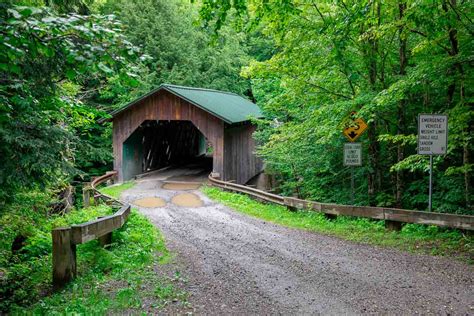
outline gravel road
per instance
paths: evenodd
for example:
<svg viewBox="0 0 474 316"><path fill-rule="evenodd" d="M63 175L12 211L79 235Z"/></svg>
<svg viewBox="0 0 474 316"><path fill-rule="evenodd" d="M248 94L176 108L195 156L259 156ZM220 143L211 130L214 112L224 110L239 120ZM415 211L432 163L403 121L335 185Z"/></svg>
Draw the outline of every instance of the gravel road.
<svg viewBox="0 0 474 316"><path fill-rule="evenodd" d="M368 245L358 244L336 238L280 226L240 214L227 207L214 202L197 190L179 191L160 189L164 181L175 178L176 174L170 171L139 180L136 186L122 194L123 199L133 204L134 200L146 197L159 197L167 202L165 207L139 209L164 233L169 249L177 254L176 263L189 281L186 286L193 312L197 314L359 314L365 313L392 314L474 314L474 267L446 258L410 254ZM171 204L171 197L184 192L196 194L203 202L203 206L191 208Z"/></svg>

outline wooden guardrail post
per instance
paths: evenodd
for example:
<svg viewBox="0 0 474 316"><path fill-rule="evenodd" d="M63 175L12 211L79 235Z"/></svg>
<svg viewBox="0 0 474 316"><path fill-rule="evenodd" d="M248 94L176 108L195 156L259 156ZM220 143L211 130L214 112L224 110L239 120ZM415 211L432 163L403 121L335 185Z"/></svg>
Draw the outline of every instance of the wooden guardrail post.
<svg viewBox="0 0 474 316"><path fill-rule="evenodd" d="M107 182L107 186L109 185L113 185L115 183L116 173L115 171L108 171L107 170L106 175L114 175L114 176L108 179Z"/></svg>
<svg viewBox="0 0 474 316"><path fill-rule="evenodd" d="M106 247L106 246L111 244L112 242L112 233L108 233L98 238L99 243L101 247Z"/></svg>
<svg viewBox="0 0 474 316"><path fill-rule="evenodd" d="M324 217L328 220L335 220L337 219L337 215L336 214L324 213Z"/></svg>
<svg viewBox="0 0 474 316"><path fill-rule="evenodd" d="M72 243L71 236L71 229L68 227L58 228L52 230L52 250L53 272L53 289L57 290L61 288L76 276L76 245Z"/></svg>
<svg viewBox="0 0 474 316"><path fill-rule="evenodd" d="M90 205L90 183L84 183L83 192L83 206L85 207L89 207Z"/></svg>
<svg viewBox="0 0 474 316"><path fill-rule="evenodd" d="M112 232L110 232L98 237L99 245L104 248L112 243ZM98 219L104 218L102 217L98 217Z"/></svg>
<svg viewBox="0 0 474 316"><path fill-rule="evenodd" d="M89 187L90 193L90 198L92 198L92 203L93 205L97 205L99 201L96 197L95 182L101 177L92 177L91 180L92 180Z"/></svg>
<svg viewBox="0 0 474 316"><path fill-rule="evenodd" d="M90 183L85 183L83 190L83 201L84 207L90 206L91 193L93 199L98 201L102 200L118 204L121 208L112 215L108 216L92 221L67 227L56 228L52 230L52 268L53 289L56 290L60 289L69 282L76 277L77 271L76 264L76 245L84 243L98 238L101 246L106 246L112 243L112 231L121 227L124 225L131 211L130 205L125 205L121 202L111 197L102 194L95 187L117 174L114 172L107 172L106 175L96 178Z"/></svg>
<svg viewBox="0 0 474 316"><path fill-rule="evenodd" d="M400 231L402 228L402 222L387 220L385 220L385 226L387 230L392 231Z"/></svg>
<svg viewBox="0 0 474 316"><path fill-rule="evenodd" d="M297 212L298 210L298 208L294 206L287 206L287 209L291 212Z"/></svg>

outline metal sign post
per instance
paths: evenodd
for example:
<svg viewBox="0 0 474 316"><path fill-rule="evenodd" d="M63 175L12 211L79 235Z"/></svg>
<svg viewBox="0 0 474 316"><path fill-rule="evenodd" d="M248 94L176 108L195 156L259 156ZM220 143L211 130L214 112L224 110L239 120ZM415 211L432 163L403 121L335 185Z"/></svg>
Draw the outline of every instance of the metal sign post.
<svg viewBox="0 0 474 316"><path fill-rule="evenodd" d="M351 204L354 205L355 195L355 187L354 170L354 166L362 166L362 152L361 147L362 149L361 143L344 143L344 166L351 166Z"/></svg>
<svg viewBox="0 0 474 316"><path fill-rule="evenodd" d="M430 155L429 178L429 188L428 207L429 211L432 211L432 197L433 175L433 155L445 155L447 150L448 128L448 119L447 115L429 114L420 114L418 117L418 154L423 155Z"/></svg>
<svg viewBox="0 0 474 316"><path fill-rule="evenodd" d="M430 161L429 178L429 195L428 208L431 213L432 210L432 184L433 166L433 155L430 155Z"/></svg>
<svg viewBox="0 0 474 316"><path fill-rule="evenodd" d="M351 205L354 205L355 197L355 187L354 172L354 168L355 167L351 166Z"/></svg>

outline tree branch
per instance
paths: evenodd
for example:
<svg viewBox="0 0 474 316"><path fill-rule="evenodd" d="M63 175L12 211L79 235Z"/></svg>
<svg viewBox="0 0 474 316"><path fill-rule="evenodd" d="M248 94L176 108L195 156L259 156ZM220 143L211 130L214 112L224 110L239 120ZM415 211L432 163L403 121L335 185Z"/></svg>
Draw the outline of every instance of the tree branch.
<svg viewBox="0 0 474 316"><path fill-rule="evenodd" d="M410 29L410 32L417 34L428 39L431 39L426 34L418 30L414 29ZM444 50L449 53L450 51L450 49L445 46L440 44L440 43L435 42L435 44Z"/></svg>
<svg viewBox="0 0 474 316"><path fill-rule="evenodd" d="M314 7L321 18L324 24L327 25L327 22L324 16L317 5L313 0L312 2L312 6Z"/></svg>
<svg viewBox="0 0 474 316"><path fill-rule="evenodd" d="M348 100L352 100L352 97L342 94L335 92L332 91L326 88L319 85L315 84L311 82L306 82L310 85L328 94L329 94L343 98Z"/></svg>

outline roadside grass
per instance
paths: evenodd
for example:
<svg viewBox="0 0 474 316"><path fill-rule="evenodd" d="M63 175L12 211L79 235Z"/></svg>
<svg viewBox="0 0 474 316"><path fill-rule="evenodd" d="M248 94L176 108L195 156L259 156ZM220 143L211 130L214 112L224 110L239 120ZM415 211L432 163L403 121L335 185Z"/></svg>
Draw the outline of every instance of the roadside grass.
<svg viewBox="0 0 474 316"><path fill-rule="evenodd" d="M111 247L107 250L100 247L97 241L92 241L78 246L78 273L80 277L75 280L62 291L42 298L30 307L16 307L11 310L12 314L31 314L39 315L62 314L81 314L85 315L94 314L127 313L136 314L141 312L146 302L153 301L152 308L161 308L171 303L186 305L186 293L179 290L174 279L157 274L154 268L159 269L159 265L168 262L170 255L165 245L163 237L155 227L143 216L132 208L132 213L123 228L114 232ZM169 292L165 297L156 292L155 287L167 288Z"/></svg>
<svg viewBox="0 0 474 316"><path fill-rule="evenodd" d="M384 226L384 221L342 216L338 216L336 220L329 220L321 213L305 211L290 212L287 208L282 206L262 203L253 200L247 196L235 193L225 192L219 189L210 187L203 187L202 191L209 197L242 213L284 226L312 231L339 237L351 241L395 248L407 251L434 255L451 256L471 264L474 264L474 237L465 235L461 231L433 226L414 224L406 224L400 232L388 231Z"/></svg>
<svg viewBox="0 0 474 316"><path fill-rule="evenodd" d="M114 212L109 206L99 205L81 209L75 209L65 215L49 214L46 200L47 194L27 193L18 204L13 204L0 218L0 306L0 313L45 315L56 314L106 314L125 313L138 314L146 307L153 313L172 303L176 306L188 306L186 293L180 290L182 278L166 275L163 265L172 259L161 234L148 219L133 209L125 225L120 229L113 232L112 243L107 249L100 247L97 239L77 246L77 263L78 277L61 291L53 293L51 289L52 274L51 241L51 228L85 222ZM24 247L17 253L12 253L11 245L18 231L27 237ZM127 183L113 188L112 193L117 197L122 191L131 187L134 183ZM36 209L31 206L43 205Z"/></svg>
<svg viewBox="0 0 474 316"><path fill-rule="evenodd" d="M32 197L32 200L23 200L13 203L0 218L0 314L18 306L26 306L34 302L51 291L52 268L51 261L52 244L51 237L51 230L56 227L65 226L91 220L111 213L111 209L103 205L90 207L82 210L73 210L63 216L56 214L48 214L46 205L49 201L46 194L34 192L25 194L23 198ZM17 251L12 251L12 245L17 236L23 236L24 240L21 248ZM84 247L78 247L78 259L83 261ZM42 197L46 203L42 204L41 200L35 200L35 197ZM83 267L87 267L88 263L79 262ZM31 205L39 207L34 209Z"/></svg>
<svg viewBox="0 0 474 316"><path fill-rule="evenodd" d="M101 188L100 191L105 194L115 198L117 199L120 198L121 193L126 190L131 188L135 185L135 181L129 181L118 185L114 185Z"/></svg>

